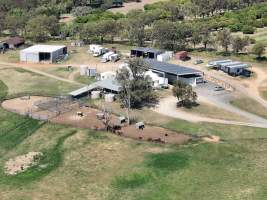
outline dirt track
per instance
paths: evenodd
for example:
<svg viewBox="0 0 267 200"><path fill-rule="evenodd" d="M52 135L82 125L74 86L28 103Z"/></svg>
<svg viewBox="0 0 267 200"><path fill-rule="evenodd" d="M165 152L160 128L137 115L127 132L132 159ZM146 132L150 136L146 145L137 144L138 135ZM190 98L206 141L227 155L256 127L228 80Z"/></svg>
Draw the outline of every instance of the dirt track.
<svg viewBox="0 0 267 200"><path fill-rule="evenodd" d="M214 118L202 117L195 114L191 114L183 111L177 110L176 106L176 102L177 102L176 98L171 96L172 97L168 97L161 100L157 108L153 110L161 114L172 117L181 119L192 122L203 122L216 123L223 124L236 125L247 126L263 128L267 128L267 120L261 119L263 121L257 122L250 122L252 123L234 121L217 119Z"/></svg>
<svg viewBox="0 0 267 200"><path fill-rule="evenodd" d="M142 10L144 9L144 5L148 4L152 4L160 1L164 1L162 0L143 0L140 2L134 2L124 3L123 7L115 8L110 9L111 12L116 13L118 12L126 14L131 10L138 9L142 9Z"/></svg>

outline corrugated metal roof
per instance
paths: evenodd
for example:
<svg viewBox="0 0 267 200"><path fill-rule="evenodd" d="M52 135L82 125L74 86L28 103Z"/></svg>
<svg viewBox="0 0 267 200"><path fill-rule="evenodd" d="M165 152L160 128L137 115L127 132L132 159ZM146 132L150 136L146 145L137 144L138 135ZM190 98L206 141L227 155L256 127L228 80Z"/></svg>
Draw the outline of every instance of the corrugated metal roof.
<svg viewBox="0 0 267 200"><path fill-rule="evenodd" d="M227 66L227 68L233 68L231 69L236 68L248 68L251 66L248 64L243 64L241 63L239 64Z"/></svg>
<svg viewBox="0 0 267 200"><path fill-rule="evenodd" d="M94 83L95 85L96 86L100 88L108 89L116 92L119 92L121 87L119 83L118 84L117 80L110 78L112 79L107 79Z"/></svg>
<svg viewBox="0 0 267 200"><path fill-rule="evenodd" d="M132 50L136 51L149 52L156 53L160 53L163 51L155 49L146 47L135 47L133 48L132 49Z"/></svg>
<svg viewBox="0 0 267 200"><path fill-rule="evenodd" d="M26 41L22 38L17 36L16 37L12 37L4 41L4 43L6 43L10 45L19 45L24 43Z"/></svg>
<svg viewBox="0 0 267 200"><path fill-rule="evenodd" d="M228 59L224 60L214 60L207 62L210 64L214 64L215 65L219 64L232 62L232 60Z"/></svg>
<svg viewBox="0 0 267 200"><path fill-rule="evenodd" d="M235 61L233 62L220 63L219 65L223 67L230 66L243 64L240 62Z"/></svg>
<svg viewBox="0 0 267 200"><path fill-rule="evenodd" d="M90 91L98 88L102 89L106 89L111 90L117 92L119 92L121 87L118 82L114 79L107 79L99 81L98 81L88 86L83 87L79 89L69 93L69 95L74 96L72 97L78 96Z"/></svg>
<svg viewBox="0 0 267 200"><path fill-rule="evenodd" d="M69 93L69 95L73 96L75 96L73 97L78 96L85 93L90 91L94 89L95 87L92 83L91 85L83 87L79 89Z"/></svg>
<svg viewBox="0 0 267 200"><path fill-rule="evenodd" d="M66 47L67 46L61 45L57 46L59 45L35 45L33 46L32 46L21 51L23 52L30 53L34 53L45 52L50 53Z"/></svg>
<svg viewBox="0 0 267 200"><path fill-rule="evenodd" d="M162 62L155 60L149 59L145 59L145 61L151 69L159 71L176 75L196 74L202 74L202 72L201 71L190 68L177 65L168 63Z"/></svg>

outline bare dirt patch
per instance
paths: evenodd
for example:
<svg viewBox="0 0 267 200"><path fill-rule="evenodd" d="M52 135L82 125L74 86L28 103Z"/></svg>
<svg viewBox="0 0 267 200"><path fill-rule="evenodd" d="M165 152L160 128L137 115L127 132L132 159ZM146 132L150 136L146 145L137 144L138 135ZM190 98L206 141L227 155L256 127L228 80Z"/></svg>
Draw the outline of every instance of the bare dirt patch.
<svg viewBox="0 0 267 200"><path fill-rule="evenodd" d="M145 5L148 4L152 4L160 1L164 1L162 0L143 0L140 2L131 2L125 3L124 2L123 7L109 9L114 13L117 13L118 12L126 14L131 10L137 9L141 9L143 10Z"/></svg>
<svg viewBox="0 0 267 200"><path fill-rule="evenodd" d="M159 143L164 143L181 144L186 143L191 137L187 135L178 133L159 127L146 126L143 130L141 129L136 129L135 126L127 126L122 128L122 135L128 137L141 140L154 142Z"/></svg>
<svg viewBox="0 0 267 200"><path fill-rule="evenodd" d="M28 113L28 117L29 116L36 119L44 120L48 120L55 123L64 124L82 128L88 128L94 130L106 130L105 124L104 124L102 119L97 116L102 113L102 111L94 108L84 106L80 106L74 103L69 105L75 105L70 109L65 112L61 112L62 109L54 115L51 106L47 107L47 102L49 102L52 98L33 96L28 99L26 98L19 98L8 100L3 102L2 106L7 110L21 114L26 114L30 111L36 109L36 112L32 113ZM134 124L130 126L123 124L118 129L112 128L111 131L121 136L127 137L135 139L154 142L159 143L166 143L181 144L187 142L192 138L190 136L180 133L175 132L164 128L152 126L147 126L142 130L136 128ZM111 114L110 117L110 123L111 127L117 127L120 124L118 116ZM51 113L52 118L43 118L46 116L50 116ZM44 105L40 104L40 102L44 101ZM37 108L34 107L39 103ZM57 109L61 106L57 105ZM40 111L40 106L42 108Z"/></svg>
<svg viewBox="0 0 267 200"><path fill-rule="evenodd" d="M101 112L100 111L96 109L84 107L80 107L82 108L75 109L69 112L67 112L56 117L51 120L53 122L62 124L66 124L78 127L84 128L97 129L99 130L104 129L104 125L101 120L97 119L97 114ZM78 117L77 112L82 112L83 114L83 116L79 116ZM115 116L111 117L114 118L114 117Z"/></svg>
<svg viewBox="0 0 267 200"><path fill-rule="evenodd" d="M135 125L127 126L129 125L124 124L121 129L116 133L122 136L140 140L154 142L159 143L163 143L182 144L190 140L191 138L190 136L172 131L160 127L150 126L146 126L143 130L135 128ZM103 122L96 117L101 111L93 108L85 107L81 107L81 108L62 114L52 119L51 121L57 123L66 124L78 127L84 128L88 128L96 130L104 130L105 128ZM111 124L118 124L118 117L112 114L111 119ZM76 113L83 112L83 116L78 116Z"/></svg>
<svg viewBox="0 0 267 200"><path fill-rule="evenodd" d="M27 170L29 168L38 164L39 158L44 155L40 152L30 152L26 154L18 156L9 160L5 163L5 173L8 175L15 175L22 172Z"/></svg>
<svg viewBox="0 0 267 200"><path fill-rule="evenodd" d="M221 140L219 136L212 135L208 136L202 137L202 140L208 142L215 143L219 143Z"/></svg>
<svg viewBox="0 0 267 200"><path fill-rule="evenodd" d="M27 115L30 112L36 111L38 109L35 107L35 103L41 100L46 100L51 99L48 97L34 96L31 96L27 97L16 98L8 100L7 100L2 103L2 107L7 110L13 112L23 115Z"/></svg>

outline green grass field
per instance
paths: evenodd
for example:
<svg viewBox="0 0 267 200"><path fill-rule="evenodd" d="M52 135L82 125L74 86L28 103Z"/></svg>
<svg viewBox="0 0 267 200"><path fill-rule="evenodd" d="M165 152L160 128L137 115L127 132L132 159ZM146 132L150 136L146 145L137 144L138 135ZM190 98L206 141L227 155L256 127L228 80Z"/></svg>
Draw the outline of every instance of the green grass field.
<svg viewBox="0 0 267 200"><path fill-rule="evenodd" d="M91 84L97 80L93 77L86 76L82 76L79 74L77 74L74 78L75 81L83 84L87 84L87 85Z"/></svg>
<svg viewBox="0 0 267 200"><path fill-rule="evenodd" d="M36 121L4 110L0 107L0 194L1 200L19 199L24 200L44 199L55 200L89 199L102 200L189 200L195 199L212 200L216 199L225 200L241 200L245 199L258 200L265 200L267 196L267 160L266 156L267 148L267 140L266 129L253 128L237 126L229 126L204 123L191 123L161 116L152 112L143 117L151 118L151 122L175 130L198 135L212 134L221 136L225 141L218 144L199 142L180 146L174 145L163 145L137 141L102 132L96 132L84 129ZM31 151L39 151L45 153L39 164L16 176L8 176L4 174L3 166L8 159L30 152ZM5 81L0 83L0 98L3 99L9 92ZM51 85L47 85L54 91ZM57 88L57 84L52 86ZM136 111L136 115L141 113Z"/></svg>

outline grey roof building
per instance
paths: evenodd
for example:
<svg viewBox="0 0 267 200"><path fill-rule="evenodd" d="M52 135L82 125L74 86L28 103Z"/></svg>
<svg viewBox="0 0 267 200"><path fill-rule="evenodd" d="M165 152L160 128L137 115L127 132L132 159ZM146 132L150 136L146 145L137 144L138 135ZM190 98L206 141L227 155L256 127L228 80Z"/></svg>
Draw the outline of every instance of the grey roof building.
<svg viewBox="0 0 267 200"><path fill-rule="evenodd" d="M136 47L131 49L131 56L138 57L148 58L152 59L156 59L158 54L159 55L164 52L163 51L151 48L143 47Z"/></svg>
<svg viewBox="0 0 267 200"><path fill-rule="evenodd" d="M199 83L201 83L204 81L203 76L203 72L191 68L185 67L178 65L162 62L155 60L149 59L145 59L145 62L152 71L159 74L162 74L163 77L168 78L169 83L171 84L178 80L180 80L184 82L193 86L195 86Z"/></svg>
<svg viewBox="0 0 267 200"><path fill-rule="evenodd" d="M68 94L73 97L79 97L84 95L85 94L98 89L103 90L114 93L119 93L121 89L121 87L120 85L115 79L111 78L112 79L107 79L99 81L96 82L84 87L74 91Z"/></svg>

